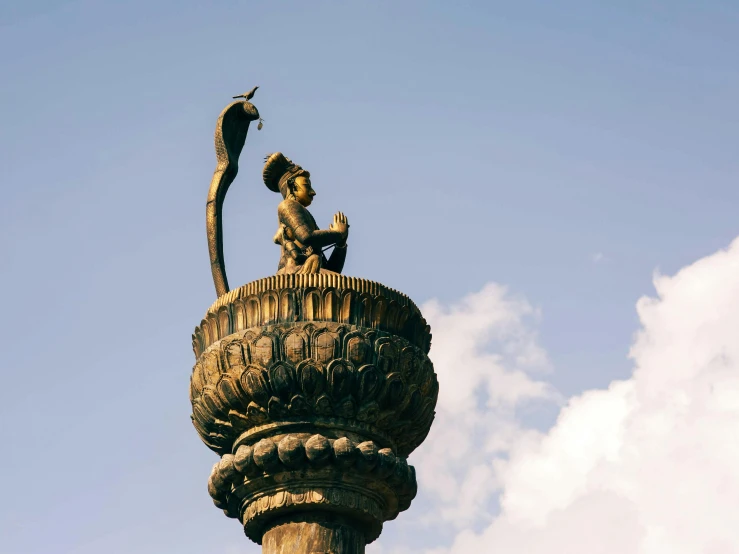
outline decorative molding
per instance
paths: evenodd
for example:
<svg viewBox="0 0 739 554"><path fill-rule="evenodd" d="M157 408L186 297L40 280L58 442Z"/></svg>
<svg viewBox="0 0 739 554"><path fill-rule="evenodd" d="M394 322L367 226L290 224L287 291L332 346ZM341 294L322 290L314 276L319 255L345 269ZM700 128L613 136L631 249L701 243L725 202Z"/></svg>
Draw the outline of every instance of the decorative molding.
<svg viewBox="0 0 739 554"><path fill-rule="evenodd" d="M275 275L254 281L232 290L218 298L209 308L208 313L215 313L221 307L231 303L237 299L253 295L259 295L269 290L280 290L288 288L333 288L342 290L350 289L362 294L366 293L376 296L384 296L391 300L395 300L404 305L409 305L417 310L416 306L408 296L396 290L374 281L344 275L324 270L321 274L289 274Z"/></svg>
<svg viewBox="0 0 739 554"><path fill-rule="evenodd" d="M365 493L342 486L337 483L332 486L319 487L312 484L305 486L292 487L288 490L284 489L261 495L257 498L247 500L242 519L245 534L253 541L261 544L262 537L272 520L287 513L305 510L315 511L336 512L357 521L359 528L364 532L366 543L374 541L381 534L383 519L382 510L378 501Z"/></svg>
<svg viewBox="0 0 739 554"><path fill-rule="evenodd" d="M229 335L245 329L276 324L286 324L304 321L324 321L341 323L362 328L380 330L402 337L428 353L431 339L430 328L417 307L409 298L401 293L375 282L331 273L315 274L293 274L279 275L258 280L233 290L219 298L211 307L193 334L192 340L194 352L197 358L211 345Z"/></svg>
<svg viewBox="0 0 739 554"><path fill-rule="evenodd" d="M193 409L192 420L203 441L212 449L222 455L231 451L241 435L266 424L284 422L288 424L303 421L341 420L346 427L377 437L387 437L389 446L394 446L399 457L407 457L426 437L433 419L439 386L432 365L426 354L403 339L383 332L327 322L308 322L252 329L233 334L206 350L195 365L191 379L190 394Z"/></svg>
<svg viewBox="0 0 739 554"><path fill-rule="evenodd" d="M369 541L379 536L383 521L395 518L399 512L408 508L417 491L415 471L404 459L396 457L390 448L379 448L372 440L356 444L347 437L331 439L319 434L287 434L278 439L265 438L254 444L240 446L234 455L226 454L214 465L208 484L208 490L216 506L222 509L229 517L241 519L248 536L258 542L270 520L289 512L308 508L339 512L362 522Z"/></svg>

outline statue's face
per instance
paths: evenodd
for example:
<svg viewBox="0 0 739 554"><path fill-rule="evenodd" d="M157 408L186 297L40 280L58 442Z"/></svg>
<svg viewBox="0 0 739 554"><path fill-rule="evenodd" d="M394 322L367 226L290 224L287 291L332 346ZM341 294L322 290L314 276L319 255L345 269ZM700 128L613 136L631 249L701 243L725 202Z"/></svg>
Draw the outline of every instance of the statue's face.
<svg viewBox="0 0 739 554"><path fill-rule="evenodd" d="M298 176L295 180L295 187L294 194L295 198L302 206L307 207L312 203L313 198L316 194L311 185L310 179L305 176Z"/></svg>

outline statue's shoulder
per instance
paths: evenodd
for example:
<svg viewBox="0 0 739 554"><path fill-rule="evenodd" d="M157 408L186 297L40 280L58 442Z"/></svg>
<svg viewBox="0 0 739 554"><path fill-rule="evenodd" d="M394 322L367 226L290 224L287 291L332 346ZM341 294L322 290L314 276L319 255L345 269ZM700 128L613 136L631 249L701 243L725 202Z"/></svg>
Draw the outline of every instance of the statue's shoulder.
<svg viewBox="0 0 739 554"><path fill-rule="evenodd" d="M304 207L297 201L293 199L284 199L279 203L278 208L278 214L301 214L306 211Z"/></svg>
<svg viewBox="0 0 739 554"><path fill-rule="evenodd" d="M306 224L313 222L313 218L306 208L297 201L293 199L286 199L281 201L278 207L278 216L281 222L295 225Z"/></svg>
<svg viewBox="0 0 739 554"><path fill-rule="evenodd" d="M305 209L299 202L292 198L288 198L281 201L278 206L278 210L284 210Z"/></svg>

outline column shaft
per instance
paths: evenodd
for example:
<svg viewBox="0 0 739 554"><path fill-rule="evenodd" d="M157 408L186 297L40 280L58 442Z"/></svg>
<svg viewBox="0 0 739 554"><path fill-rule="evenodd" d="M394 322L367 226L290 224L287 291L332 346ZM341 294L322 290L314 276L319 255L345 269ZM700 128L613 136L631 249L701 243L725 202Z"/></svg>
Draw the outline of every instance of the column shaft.
<svg viewBox="0 0 739 554"><path fill-rule="evenodd" d="M262 542L262 554L365 554L365 540L362 533L346 524L331 522L298 522L284 522L273 527L264 534Z"/></svg>

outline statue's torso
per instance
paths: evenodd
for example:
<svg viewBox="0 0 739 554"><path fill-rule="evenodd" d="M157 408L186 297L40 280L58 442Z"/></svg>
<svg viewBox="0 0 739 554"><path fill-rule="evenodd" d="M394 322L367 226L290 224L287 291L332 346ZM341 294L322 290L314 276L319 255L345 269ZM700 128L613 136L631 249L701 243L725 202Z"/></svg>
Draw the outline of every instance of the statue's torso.
<svg viewBox="0 0 739 554"><path fill-rule="evenodd" d="M302 255L306 257L314 253L311 248L300 243L296 238L296 231L302 226L307 227L309 231L315 231L319 229L318 225L310 212L296 200L290 199L285 199L278 205L278 221L283 230L284 236L284 241L291 241L297 246ZM283 272L292 273L298 266L296 260L286 251L285 242L281 243L281 254L277 272Z"/></svg>

